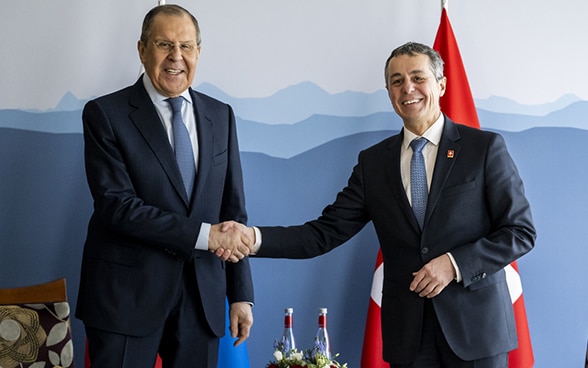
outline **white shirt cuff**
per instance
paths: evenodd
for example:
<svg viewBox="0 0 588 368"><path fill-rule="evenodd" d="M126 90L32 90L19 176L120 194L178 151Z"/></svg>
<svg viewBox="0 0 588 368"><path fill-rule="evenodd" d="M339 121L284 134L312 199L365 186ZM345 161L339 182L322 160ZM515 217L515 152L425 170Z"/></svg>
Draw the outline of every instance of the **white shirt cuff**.
<svg viewBox="0 0 588 368"><path fill-rule="evenodd" d="M202 250L207 251L208 249L209 233L210 235L211 224L207 223L202 223L201 226L199 234L195 245L195 249L198 250Z"/></svg>
<svg viewBox="0 0 588 368"><path fill-rule="evenodd" d="M455 277L456 282L461 282L462 280L462 276L459 268L454 258L450 252L445 253L448 255L456 273L456 279Z"/></svg>
<svg viewBox="0 0 588 368"><path fill-rule="evenodd" d="M250 254L254 255L258 252L261 246L262 238L261 232L258 227L255 227L254 225L253 229L255 233L255 242L252 253Z"/></svg>

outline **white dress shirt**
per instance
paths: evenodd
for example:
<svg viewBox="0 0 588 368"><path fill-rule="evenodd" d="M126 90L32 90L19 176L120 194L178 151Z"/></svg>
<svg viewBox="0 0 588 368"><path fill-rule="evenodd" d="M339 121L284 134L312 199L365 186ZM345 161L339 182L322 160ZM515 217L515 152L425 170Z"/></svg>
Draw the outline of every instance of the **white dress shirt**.
<svg viewBox="0 0 588 368"><path fill-rule="evenodd" d="M166 101L168 97L162 95L156 90L146 72L143 76L143 82L146 90L156 109L166 133L171 146L174 147L174 143L172 123L172 119L173 113L170 104ZM189 134L192 146L196 168L196 173L198 170L198 161L199 155L197 131L193 103L189 90L185 90L181 95L184 99L182 106L182 118ZM207 223L202 223L198 237L195 245L195 249L204 250L208 250L208 241L211 225Z"/></svg>

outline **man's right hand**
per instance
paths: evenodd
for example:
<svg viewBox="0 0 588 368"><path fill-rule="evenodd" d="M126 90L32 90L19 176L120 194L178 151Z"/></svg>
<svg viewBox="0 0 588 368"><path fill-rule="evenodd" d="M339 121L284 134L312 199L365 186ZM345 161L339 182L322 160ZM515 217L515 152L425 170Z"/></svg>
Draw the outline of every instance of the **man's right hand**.
<svg viewBox="0 0 588 368"><path fill-rule="evenodd" d="M229 256L224 259L228 259L232 262L237 262L247 256L252 251L254 244L254 240L250 237L237 226L224 226L222 224L211 225L208 244L208 250L217 254L228 254Z"/></svg>
<svg viewBox="0 0 588 368"><path fill-rule="evenodd" d="M250 253L254 250L256 238L255 237L255 233L253 229L241 224L234 221L227 221L220 224L219 223L221 232L227 232L238 231L240 232L251 241ZM239 258L233 253L231 249L227 249L222 247L220 247L213 251L215 255L225 261L229 261L234 263L239 262L240 258Z"/></svg>

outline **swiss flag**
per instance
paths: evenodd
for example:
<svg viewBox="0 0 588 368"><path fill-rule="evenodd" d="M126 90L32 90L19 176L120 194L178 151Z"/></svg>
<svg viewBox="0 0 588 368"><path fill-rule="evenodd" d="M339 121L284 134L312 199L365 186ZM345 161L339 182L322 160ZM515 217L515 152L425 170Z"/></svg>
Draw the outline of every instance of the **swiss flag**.
<svg viewBox="0 0 588 368"><path fill-rule="evenodd" d="M444 74L447 78L447 84L445 94L440 99L441 111L454 121L461 124L477 128L480 128L478 117L467 77L455 37L445 8L442 9L441 20L433 47L440 55L444 62Z"/></svg>
<svg viewBox="0 0 588 368"><path fill-rule="evenodd" d="M389 364L383 361L383 354L381 324L381 302L383 279L383 271L384 265L381 250L378 250L376 264L370 296L363 346L361 361L361 368L390 368Z"/></svg>
<svg viewBox="0 0 588 368"><path fill-rule="evenodd" d="M361 368L389 368L389 364L383 361L382 356L381 317L380 311L382 286L383 280L383 261L381 251L378 251L369 304L363 346L361 362ZM510 295L514 310L519 344L518 348L509 354L509 368L533 368L534 360L523 295L521 282L516 261L505 268Z"/></svg>
<svg viewBox="0 0 588 368"><path fill-rule="evenodd" d="M448 80L444 96L440 100L441 110L455 122L473 127L480 128L479 122L475 106L457 43L445 8L443 8L440 22L433 48L438 51L445 63L444 68L444 73ZM368 311L361 363L361 368L387 368L390 366L382 360L382 344L380 307L383 278L383 263L381 251L378 251L377 259ZM509 290L514 309L519 347L509 354L509 368L532 368L534 361L520 278L516 261L505 268Z"/></svg>

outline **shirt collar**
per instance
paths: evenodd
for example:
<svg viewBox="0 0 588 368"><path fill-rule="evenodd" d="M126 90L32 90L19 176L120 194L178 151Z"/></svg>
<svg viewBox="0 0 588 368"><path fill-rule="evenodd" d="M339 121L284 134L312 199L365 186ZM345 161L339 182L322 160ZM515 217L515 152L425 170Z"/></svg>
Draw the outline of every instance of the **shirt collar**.
<svg viewBox="0 0 588 368"><path fill-rule="evenodd" d="M148 75L144 72L142 79L143 79L143 83L148 94L150 98L155 105L164 106L168 106L167 101L168 97L161 95L155 88L151 80ZM192 100L191 95L188 88L180 94L188 103L192 104Z"/></svg>
<svg viewBox="0 0 588 368"><path fill-rule="evenodd" d="M408 149L410 145L410 142L416 138L423 137L436 146L438 145L441 139L445 119L443 114L440 114L439 118L424 132L422 136L419 136L408 130L403 128L404 133L403 144L403 149Z"/></svg>

